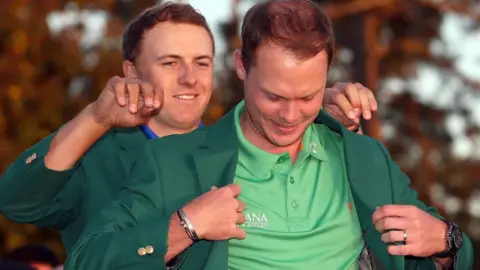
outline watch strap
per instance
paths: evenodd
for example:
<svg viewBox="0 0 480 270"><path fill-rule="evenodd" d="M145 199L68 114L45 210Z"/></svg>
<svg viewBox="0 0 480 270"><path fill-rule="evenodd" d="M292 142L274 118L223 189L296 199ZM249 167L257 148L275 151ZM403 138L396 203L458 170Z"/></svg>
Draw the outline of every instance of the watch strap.
<svg viewBox="0 0 480 270"><path fill-rule="evenodd" d="M456 230L460 230L456 224L452 222L443 220L442 221L446 223L447 227L445 238L446 240L446 246L447 246L445 251L435 254L434 256L438 258L446 258L453 257L458 251L460 247L458 246L457 246L455 237L457 237L456 234Z"/></svg>

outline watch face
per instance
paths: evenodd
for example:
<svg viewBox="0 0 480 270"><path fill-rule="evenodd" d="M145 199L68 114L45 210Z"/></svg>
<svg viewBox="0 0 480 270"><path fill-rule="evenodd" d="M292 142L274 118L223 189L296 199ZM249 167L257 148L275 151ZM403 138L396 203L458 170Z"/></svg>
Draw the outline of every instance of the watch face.
<svg viewBox="0 0 480 270"><path fill-rule="evenodd" d="M461 248L463 242L462 233L460 229L458 228L454 228L453 235L453 239L454 245L457 249Z"/></svg>

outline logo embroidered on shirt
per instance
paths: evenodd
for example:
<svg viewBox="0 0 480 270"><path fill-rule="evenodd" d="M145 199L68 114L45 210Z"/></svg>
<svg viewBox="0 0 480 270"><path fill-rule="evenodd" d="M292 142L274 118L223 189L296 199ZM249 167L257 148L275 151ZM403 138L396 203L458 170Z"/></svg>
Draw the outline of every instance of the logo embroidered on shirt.
<svg viewBox="0 0 480 270"><path fill-rule="evenodd" d="M252 228L266 228L269 226L269 222L265 214L263 213L258 212L254 212L248 213L249 212L244 212L244 213L246 220L241 226L243 227Z"/></svg>
<svg viewBox="0 0 480 270"><path fill-rule="evenodd" d="M316 143L314 142L313 141L310 145L310 149L312 153L317 153L316 148Z"/></svg>

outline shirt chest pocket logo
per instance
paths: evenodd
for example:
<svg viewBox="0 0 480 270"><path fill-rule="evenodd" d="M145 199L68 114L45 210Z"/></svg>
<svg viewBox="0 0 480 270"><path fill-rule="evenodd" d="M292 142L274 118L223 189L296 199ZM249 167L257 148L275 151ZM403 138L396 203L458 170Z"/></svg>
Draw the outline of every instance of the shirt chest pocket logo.
<svg viewBox="0 0 480 270"><path fill-rule="evenodd" d="M246 222L242 224L241 227L248 228L268 228L269 226L269 221L265 213L257 211L255 212L245 211L244 213Z"/></svg>

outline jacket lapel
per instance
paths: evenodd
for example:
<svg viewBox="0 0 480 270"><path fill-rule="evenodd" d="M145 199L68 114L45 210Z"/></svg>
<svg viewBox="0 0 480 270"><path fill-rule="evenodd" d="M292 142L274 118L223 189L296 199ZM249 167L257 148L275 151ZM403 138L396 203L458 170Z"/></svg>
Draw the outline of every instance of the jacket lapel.
<svg viewBox="0 0 480 270"><path fill-rule="evenodd" d="M365 152L365 147L358 142L357 134L350 132L334 119L322 110L315 122L323 124L343 137L345 157L345 161L347 170L347 176L353 196L365 242L369 249L373 252L375 257L382 263L386 269L404 269L404 257L389 255L387 251L387 245L381 241L381 234L377 232L372 223L372 215L376 207L387 204L391 204L393 200L390 194L391 186L388 178L383 181L370 181L371 174L372 164L370 157L364 157L360 156ZM379 195L372 194L372 191L388 191Z"/></svg>
<svg viewBox="0 0 480 270"><path fill-rule="evenodd" d="M234 176L237 162L238 152L238 140L236 134L234 123L234 110L232 110L215 124L204 128L200 131L205 132L205 139L198 149L192 153L193 160L197 171L199 184L202 193L209 191L212 186L221 187L233 183ZM227 269L228 265L228 241L213 241L209 255L203 269Z"/></svg>
<svg viewBox="0 0 480 270"><path fill-rule="evenodd" d="M118 154L121 163L126 175L130 175L132 171L134 158L137 155L133 154L140 149L146 144L147 140L145 136L142 131L138 128L119 128L112 131L113 133L114 139L117 144L119 149Z"/></svg>
<svg viewBox="0 0 480 270"><path fill-rule="evenodd" d="M200 145L192 154L193 159L195 164L202 193L209 191L212 186L221 187L232 183L236 167L238 152L238 140L236 134L234 123L234 114L233 110L213 125L202 129L205 134L205 140Z"/></svg>

